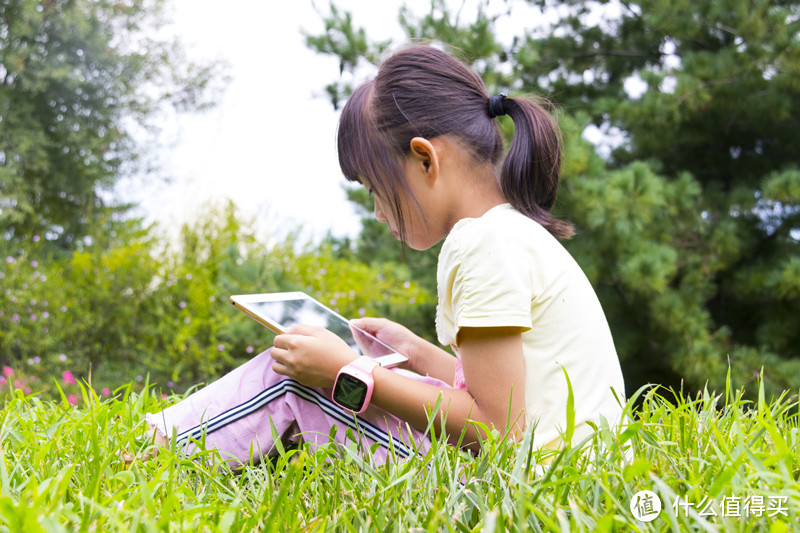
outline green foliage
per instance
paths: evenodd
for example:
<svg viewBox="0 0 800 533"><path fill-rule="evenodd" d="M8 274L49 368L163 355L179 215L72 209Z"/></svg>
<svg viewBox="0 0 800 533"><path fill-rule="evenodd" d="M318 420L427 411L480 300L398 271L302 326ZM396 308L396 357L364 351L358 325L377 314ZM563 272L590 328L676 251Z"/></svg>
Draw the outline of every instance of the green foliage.
<svg viewBox="0 0 800 533"><path fill-rule="evenodd" d="M249 222L242 222L231 203L218 208L209 207L206 213L181 229L179 241L171 245L153 229L127 233L123 243L96 242L80 251L54 253L47 242L37 237L24 245L9 240L0 246L0 281L0 365L38 380L25 386L48 395L56 394L52 380L61 382L64 370L92 383L97 388L113 388L134 378L142 382L146 375L168 389L180 390L214 378L272 345L272 333L228 304L229 295L292 290L306 291L346 316L388 316L408 322L417 315L419 306L431 306L435 296L411 280L408 268L397 264L366 265L358 261L335 256L331 248L296 250L291 239L281 243L258 237Z"/></svg>
<svg viewBox="0 0 800 533"><path fill-rule="evenodd" d="M418 18L401 9L399 21L409 39L429 39L452 48L486 80L489 91L546 95L564 110L558 117L566 138L562 188L556 213L576 223L578 235L566 244L595 285L612 327L629 390L651 381L699 390L706 383L721 387L729 362L743 384L751 385L764 367L766 389L774 395L800 381L800 337L796 317L800 315L800 261L800 161L795 140L800 137L800 77L800 5L796 1L743 3L736 0L687 2L648 1L628 3L538 0L527 3L542 10L538 25L519 35L497 35L498 22L514 16L520 2L504 2L505 12L489 14L489 4L481 1L473 21L449 10L444 2L432 0L430 13ZM592 127L611 133L619 144L604 160L582 136ZM387 238L366 221L362 235L348 246L356 251L376 249L374 242ZM320 53L360 53L355 47L322 48L316 40L307 44ZM352 22L340 18L321 39L337 41L337 32ZM509 134L513 125L501 120L502 131ZM631 91L638 81L641 92Z"/></svg>
<svg viewBox="0 0 800 533"><path fill-rule="evenodd" d="M332 2L330 6L331 16L324 19L324 36L314 36L304 32L307 44L320 52L337 56L339 60L339 68L340 74L358 68L364 60L375 65L378 61L380 54L384 51L389 42L375 43L367 43L366 32L362 29L353 28L351 13L347 12L341 12ZM325 86L325 91L329 97L335 109L339 108L353 88L352 84L335 81Z"/></svg>
<svg viewBox="0 0 800 533"><path fill-rule="evenodd" d="M322 246L328 248L336 257L367 265L374 270L396 270L401 273L398 277L404 277L423 291L424 297L406 292L406 297L413 305L388 305L385 300L373 303L379 306L376 310L376 316L385 316L403 324L419 335L435 343L437 338L434 324L436 301L436 270L440 245L435 246L430 250L418 251L403 246L394 239L387 226L374 218L374 199L361 187L354 189L346 189L349 200L359 206L362 216L362 230L357 238L329 238Z"/></svg>
<svg viewBox="0 0 800 533"><path fill-rule="evenodd" d="M109 202L104 194L121 176L134 172L139 151L134 142L134 133L150 126L147 119L171 109L201 109L209 104L211 82L215 77L216 65L201 65L187 61L178 42L152 37L165 22L162 0L126 2L103 0L13 0L0 2L0 234L23 243L35 234L69 248L77 246L85 236L111 231L114 224L109 215L126 207Z"/></svg>
<svg viewBox="0 0 800 533"><path fill-rule="evenodd" d="M187 457L174 449L161 451L154 459L124 464L120 453L145 452L151 444L142 437L144 413L158 411L180 399L177 395L162 399L150 389L134 394L130 386L118 389L112 399L102 400L84 388L79 409L64 400L47 402L15 392L0 409L0 529L5 531L134 530L205 531L316 531L387 530L464 531L493 530L530 531L791 531L800 519L800 448L796 399L746 401L729 386L725 393L718 396L705 392L687 400L678 395L669 402L654 389L642 393L641 405L627 425L615 430L604 424L585 442L561 451L530 451L531 432L517 445L492 433L476 456L433 439L430 449L410 458L379 465L358 455L356 448L279 448L271 460L231 473L216 452L202 451ZM633 497L639 490L653 490L662 501L662 511L651 523L638 522L629 510ZM761 497L762 512L747 503ZM738 515L725 504L738 501Z"/></svg>

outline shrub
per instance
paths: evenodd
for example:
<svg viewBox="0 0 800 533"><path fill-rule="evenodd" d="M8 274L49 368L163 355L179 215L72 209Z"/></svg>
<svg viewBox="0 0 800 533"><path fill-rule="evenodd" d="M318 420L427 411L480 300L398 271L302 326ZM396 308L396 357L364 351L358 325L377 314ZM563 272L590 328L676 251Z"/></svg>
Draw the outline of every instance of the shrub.
<svg viewBox="0 0 800 533"><path fill-rule="evenodd" d="M271 345L273 334L228 304L230 294L299 290L309 293L346 316L378 315L399 318L413 316L416 305L433 302L433 296L408 279L408 270L400 265L366 266L354 260L335 258L329 247L298 247L290 238L279 242L257 237L252 222L242 222L230 203L222 207L210 207L194 223L183 225L177 244L152 229L133 232L117 240L98 239L71 253L52 251L45 240L36 238L23 248L0 247L4 259L0 273L0 364L39 379L43 385L35 389L49 396L58 393L48 384L59 380L65 370L96 388L112 388L127 382L143 383L148 377L168 390L183 390L202 381L213 379Z"/></svg>

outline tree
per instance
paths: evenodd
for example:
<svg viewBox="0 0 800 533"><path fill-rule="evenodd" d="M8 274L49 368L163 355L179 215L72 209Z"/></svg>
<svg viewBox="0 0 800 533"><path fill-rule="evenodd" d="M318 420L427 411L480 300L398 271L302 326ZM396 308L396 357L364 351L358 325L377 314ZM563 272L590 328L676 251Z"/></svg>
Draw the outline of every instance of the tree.
<svg viewBox="0 0 800 533"><path fill-rule="evenodd" d="M566 244L596 286L614 332L630 391L646 381L700 388L706 383L722 389L729 368L738 386L755 381L763 366L766 386L774 393L800 383L800 227L800 154L795 148L800 128L800 2L744 2L728 0L613 2L537 1L544 23L501 44L495 33L496 25L508 12L489 13L490 3L481 1L475 20L465 22L452 14L442 0L433 0L430 13L418 18L403 9L399 19L409 38L429 38L455 47L482 74L490 90L543 94L561 106L566 148L563 189L557 210L576 223L580 235ZM350 54L345 70L352 80L379 56L364 35L339 21L326 23L327 33L308 42L322 53ZM613 133L618 142L604 159L582 137L591 127ZM509 12L520 4L508 2Z"/></svg>
<svg viewBox="0 0 800 533"><path fill-rule="evenodd" d="M198 65L186 60L178 42L152 38L164 23L164 0L4 0L0 5L0 232L13 241L40 235L65 247L72 247L97 224L109 224L115 212L125 209L103 195L121 176L137 170L138 150L133 135L136 128L147 127L149 118L168 109L197 109L210 105L216 64Z"/></svg>

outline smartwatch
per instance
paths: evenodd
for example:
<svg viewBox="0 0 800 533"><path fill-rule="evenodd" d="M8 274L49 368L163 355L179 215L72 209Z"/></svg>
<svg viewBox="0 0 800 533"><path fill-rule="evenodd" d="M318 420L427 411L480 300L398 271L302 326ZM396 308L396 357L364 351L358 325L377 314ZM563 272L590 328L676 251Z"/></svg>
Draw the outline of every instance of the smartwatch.
<svg viewBox="0 0 800 533"><path fill-rule="evenodd" d="M374 380L372 374L374 368L382 364L377 360L366 356L362 356L340 369L333 386L332 400L341 407L357 414L364 412L369 405L374 385Z"/></svg>

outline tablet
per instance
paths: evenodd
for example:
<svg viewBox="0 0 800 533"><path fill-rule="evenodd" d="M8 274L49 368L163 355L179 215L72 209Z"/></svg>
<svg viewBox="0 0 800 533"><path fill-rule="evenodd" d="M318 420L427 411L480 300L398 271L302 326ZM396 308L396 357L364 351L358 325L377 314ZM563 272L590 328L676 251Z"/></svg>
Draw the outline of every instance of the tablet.
<svg viewBox="0 0 800 533"><path fill-rule="evenodd" d="M305 293L298 292L236 295L230 297L230 302L249 316L276 333L282 333L291 326L298 324L323 327L343 339L356 353L380 359L381 366L393 366L407 361L407 357L401 354L365 331L351 325L347 319L322 304Z"/></svg>

